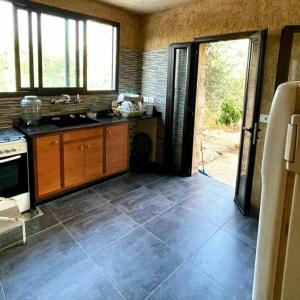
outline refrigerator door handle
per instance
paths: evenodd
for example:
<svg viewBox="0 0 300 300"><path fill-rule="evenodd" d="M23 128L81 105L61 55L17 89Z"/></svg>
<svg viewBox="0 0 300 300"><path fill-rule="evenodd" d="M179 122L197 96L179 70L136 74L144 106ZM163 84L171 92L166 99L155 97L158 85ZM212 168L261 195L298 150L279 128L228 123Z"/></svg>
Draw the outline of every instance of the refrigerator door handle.
<svg viewBox="0 0 300 300"><path fill-rule="evenodd" d="M288 171L290 171L294 173L299 173L300 175L300 114L296 114L292 116L290 124L288 124L287 133L285 152L284 158L287 162L286 166Z"/></svg>

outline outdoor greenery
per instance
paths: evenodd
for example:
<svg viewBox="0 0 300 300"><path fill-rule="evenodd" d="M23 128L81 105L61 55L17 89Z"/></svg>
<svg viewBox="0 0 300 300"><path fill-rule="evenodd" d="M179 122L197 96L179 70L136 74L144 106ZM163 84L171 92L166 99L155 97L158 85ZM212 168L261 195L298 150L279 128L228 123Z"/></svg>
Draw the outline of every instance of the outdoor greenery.
<svg viewBox="0 0 300 300"><path fill-rule="evenodd" d="M231 41L212 43L206 44L205 67L205 100L204 123L204 128L216 127L219 124L229 126L234 125L234 128L240 120L242 115L246 69L248 49L248 40L238 40L236 41Z"/></svg>
<svg viewBox="0 0 300 300"><path fill-rule="evenodd" d="M242 115L242 111L238 108L236 103L231 99L229 99L231 98L227 99L222 102L220 111L218 121L221 125L224 125L229 126L233 124L236 125L239 121L240 120Z"/></svg>

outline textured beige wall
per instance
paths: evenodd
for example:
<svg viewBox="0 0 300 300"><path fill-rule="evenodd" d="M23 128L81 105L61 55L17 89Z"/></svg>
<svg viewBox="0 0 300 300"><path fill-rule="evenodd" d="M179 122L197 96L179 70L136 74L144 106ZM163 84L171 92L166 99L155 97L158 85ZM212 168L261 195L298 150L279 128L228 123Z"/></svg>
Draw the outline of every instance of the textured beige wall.
<svg viewBox="0 0 300 300"><path fill-rule="evenodd" d="M188 4L169 10L145 16L143 22L143 29L144 35L143 48L147 50L167 48L169 44L176 42L192 41L195 37L200 37L255 30L259 30L267 28L269 32L264 71L264 76L262 96L261 113L269 113L274 91L274 85L276 73L281 28L287 25L291 25L300 24L300 0L199 0ZM253 192L253 204L259 207L261 185L260 172L264 138L266 126L262 124L260 138L257 151L257 155L255 168Z"/></svg>
<svg viewBox="0 0 300 300"><path fill-rule="evenodd" d="M73 11L113 21L119 22L121 29L120 36L120 40L121 48L125 49L136 50L141 50L142 45L141 22L141 17L137 15L118 8L101 3L96 0L34 0L34 2L40 3Z"/></svg>

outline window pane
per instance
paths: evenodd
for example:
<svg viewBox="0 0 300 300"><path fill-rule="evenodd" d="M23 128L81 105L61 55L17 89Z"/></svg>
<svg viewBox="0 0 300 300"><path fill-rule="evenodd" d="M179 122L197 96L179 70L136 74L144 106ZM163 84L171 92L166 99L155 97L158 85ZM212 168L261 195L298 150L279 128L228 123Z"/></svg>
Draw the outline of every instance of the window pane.
<svg viewBox="0 0 300 300"><path fill-rule="evenodd" d="M67 36L66 45L67 47L66 52L69 53L67 56L68 61L67 68L66 72L67 84L66 86L71 87L76 87L76 24L74 20L67 20L66 23L66 30Z"/></svg>
<svg viewBox="0 0 300 300"><path fill-rule="evenodd" d="M84 36L83 21L79 21L79 68L80 72L79 79L79 86L82 87L83 87L83 56L84 40Z"/></svg>
<svg viewBox="0 0 300 300"><path fill-rule="evenodd" d="M8 2L0 0L0 92L12 92L16 91L15 73L14 40L14 36L13 27L14 29L13 20L13 13L12 4Z"/></svg>
<svg viewBox="0 0 300 300"><path fill-rule="evenodd" d="M22 89L30 86L29 63L29 42L28 21L28 12L25 10L18 10L17 15L18 13L18 20L19 42L19 49L20 65L21 85Z"/></svg>
<svg viewBox="0 0 300 300"><path fill-rule="evenodd" d="M39 86L38 75L39 74L38 67L38 42L37 23L37 14L34 12L32 12L32 34L33 52L33 60L34 78L34 87L38 87Z"/></svg>
<svg viewBox="0 0 300 300"><path fill-rule="evenodd" d="M114 89L115 85L113 80L115 71L114 72L115 67L114 54L116 41L114 38L114 27L112 26L92 21L87 21L87 86L88 90L110 90Z"/></svg>
<svg viewBox="0 0 300 300"><path fill-rule="evenodd" d="M43 87L76 87L76 68L75 59L76 55L75 38L76 34L75 27L75 21L59 17L43 14L42 13L41 18L42 48L43 81Z"/></svg>

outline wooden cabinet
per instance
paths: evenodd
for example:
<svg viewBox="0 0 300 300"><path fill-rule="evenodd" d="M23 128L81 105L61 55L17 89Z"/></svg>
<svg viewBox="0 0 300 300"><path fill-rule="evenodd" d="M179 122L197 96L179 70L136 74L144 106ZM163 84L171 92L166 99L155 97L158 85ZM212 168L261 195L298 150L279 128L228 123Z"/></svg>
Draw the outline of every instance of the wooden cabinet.
<svg viewBox="0 0 300 300"><path fill-rule="evenodd" d="M58 191L61 189L61 177L60 154L60 135L57 134L53 135L49 135L35 138L34 142L35 158L35 171L36 175L35 178L36 184L35 193L38 198Z"/></svg>
<svg viewBox="0 0 300 300"><path fill-rule="evenodd" d="M101 126L93 128L64 131L51 135L39 136L34 139L34 147L35 151L34 162L35 192L36 201L40 201L64 191L71 189L100 178L106 176L124 171L128 169L128 124L123 123L110 126Z"/></svg>
<svg viewBox="0 0 300 300"><path fill-rule="evenodd" d="M63 144L63 159L64 179L64 187L68 187L80 184L84 181L84 142L80 140L79 141L75 141Z"/></svg>
<svg viewBox="0 0 300 300"><path fill-rule="evenodd" d="M128 153L129 141L128 137L129 133L128 128L128 124L120 124L107 127L106 128L106 174L111 174L123 171L128 169Z"/></svg>
<svg viewBox="0 0 300 300"><path fill-rule="evenodd" d="M103 135L96 137L85 140L85 179L89 181L101 177L103 174L103 150L104 152L103 145Z"/></svg>
<svg viewBox="0 0 300 300"><path fill-rule="evenodd" d="M97 128L95 129L87 129L68 132L63 134L63 154L64 176L64 187L72 187L101 177L103 173L103 128Z"/></svg>

